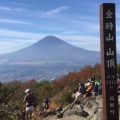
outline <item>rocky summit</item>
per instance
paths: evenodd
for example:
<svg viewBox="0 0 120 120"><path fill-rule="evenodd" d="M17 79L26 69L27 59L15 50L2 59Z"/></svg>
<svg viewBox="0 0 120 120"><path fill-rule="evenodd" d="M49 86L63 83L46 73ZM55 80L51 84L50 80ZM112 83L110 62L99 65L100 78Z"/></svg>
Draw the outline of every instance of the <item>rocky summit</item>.
<svg viewBox="0 0 120 120"><path fill-rule="evenodd" d="M56 111L55 111L53 116L52 114L52 110L51 112L49 111L48 110L46 118L43 118L43 120L103 120L103 103L102 96L100 95L96 96L92 96L88 97L85 99L84 98L80 96L78 100L77 100L73 106L70 104L65 107L62 109L60 108L56 109ZM120 110L120 96L118 96L119 108ZM120 117L120 111L119 113L119 119ZM60 109L60 111L58 110Z"/></svg>

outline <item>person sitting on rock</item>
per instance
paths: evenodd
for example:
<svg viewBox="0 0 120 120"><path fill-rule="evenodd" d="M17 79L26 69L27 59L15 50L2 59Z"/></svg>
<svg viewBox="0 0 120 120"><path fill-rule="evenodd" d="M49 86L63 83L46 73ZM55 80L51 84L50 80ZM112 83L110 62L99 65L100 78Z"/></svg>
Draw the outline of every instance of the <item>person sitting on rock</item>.
<svg viewBox="0 0 120 120"><path fill-rule="evenodd" d="M101 95L102 93L102 80L100 80L98 88L98 95Z"/></svg>
<svg viewBox="0 0 120 120"><path fill-rule="evenodd" d="M95 81L95 84L93 88L92 95L94 96L98 95L98 91L99 93L98 89L99 85L99 81Z"/></svg>
<svg viewBox="0 0 120 120"><path fill-rule="evenodd" d="M93 88L93 85L90 81L87 85L86 90L86 95L85 93L83 97L86 98L86 97L91 95L91 92Z"/></svg>
<svg viewBox="0 0 120 120"><path fill-rule="evenodd" d="M86 91L85 85L82 83L77 84L79 85L79 87L78 91L80 95L84 95Z"/></svg>
<svg viewBox="0 0 120 120"><path fill-rule="evenodd" d="M75 96L75 99L73 103L72 102L72 106L75 102L76 101L78 100L79 96L83 96L85 94L86 90L85 85L82 83L77 84L79 85L78 91L72 96Z"/></svg>

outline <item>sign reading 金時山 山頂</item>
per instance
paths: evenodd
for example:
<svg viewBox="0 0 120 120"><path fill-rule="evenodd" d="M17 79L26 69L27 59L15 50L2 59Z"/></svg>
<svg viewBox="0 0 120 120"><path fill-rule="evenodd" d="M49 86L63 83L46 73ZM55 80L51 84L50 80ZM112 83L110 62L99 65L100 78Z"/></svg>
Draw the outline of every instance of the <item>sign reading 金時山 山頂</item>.
<svg viewBox="0 0 120 120"><path fill-rule="evenodd" d="M100 7L100 34L101 40L101 70L102 76L103 100L103 114L104 120L110 120L112 119L119 120L118 105L118 99L117 82L117 69L116 52L116 32L115 15L115 4L113 3L103 3Z"/></svg>

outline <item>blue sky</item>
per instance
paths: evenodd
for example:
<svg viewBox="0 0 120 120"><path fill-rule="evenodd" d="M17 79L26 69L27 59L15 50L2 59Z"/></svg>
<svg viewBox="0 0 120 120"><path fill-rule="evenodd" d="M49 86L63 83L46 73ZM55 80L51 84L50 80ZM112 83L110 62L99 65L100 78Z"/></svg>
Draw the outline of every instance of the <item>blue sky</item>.
<svg viewBox="0 0 120 120"><path fill-rule="evenodd" d="M116 36L117 46L117 51L120 51L120 38L120 4L119 0L0 0L0 54L9 53L29 46L35 43L41 39L45 37L50 35L55 36L75 46L90 50L96 51L100 51L100 28L99 21L100 23L99 13L99 9L101 4L104 3L115 3L116 7L116 30L117 38Z"/></svg>

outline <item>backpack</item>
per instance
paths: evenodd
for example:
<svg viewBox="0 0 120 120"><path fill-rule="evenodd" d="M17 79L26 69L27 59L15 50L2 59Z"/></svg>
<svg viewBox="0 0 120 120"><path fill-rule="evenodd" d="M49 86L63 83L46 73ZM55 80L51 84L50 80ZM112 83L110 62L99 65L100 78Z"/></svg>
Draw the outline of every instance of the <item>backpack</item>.
<svg viewBox="0 0 120 120"><path fill-rule="evenodd" d="M26 97L27 104L26 102L27 107L34 105L35 99L34 95L32 94L28 94Z"/></svg>

